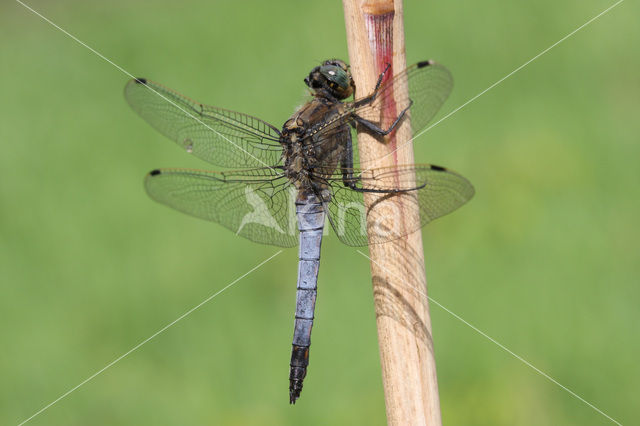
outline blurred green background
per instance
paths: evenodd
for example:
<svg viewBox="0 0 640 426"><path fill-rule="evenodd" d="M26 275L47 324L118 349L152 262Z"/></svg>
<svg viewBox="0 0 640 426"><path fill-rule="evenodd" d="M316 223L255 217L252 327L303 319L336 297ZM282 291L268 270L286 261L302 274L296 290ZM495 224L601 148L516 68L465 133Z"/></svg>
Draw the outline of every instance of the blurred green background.
<svg viewBox="0 0 640 426"><path fill-rule="evenodd" d="M625 425L639 421L640 264L639 69L639 7L628 0L418 139L415 159L451 167L473 181L478 193L469 205L423 229L430 296ZM0 425L19 423L278 250L243 240L217 225L195 219L153 203L143 192L142 178L149 169L169 166L208 167L187 155L133 114L121 95L128 77L15 2L0 5L0 174L0 344ZM378 425L386 423L368 262L354 250L331 238L324 243L310 370L300 402L294 407L288 405L288 364L293 321L297 251L289 249L29 422L34 425ZM203 102L251 113L279 126L304 98L303 76L323 58L348 58L341 2L183 1L32 1L28 4L133 74L151 78ZM407 62L433 58L449 67L457 82L440 118L612 4L602 0L575 2L424 2L406 0ZM608 420L436 306L431 307L443 419L446 425L606 425Z"/></svg>

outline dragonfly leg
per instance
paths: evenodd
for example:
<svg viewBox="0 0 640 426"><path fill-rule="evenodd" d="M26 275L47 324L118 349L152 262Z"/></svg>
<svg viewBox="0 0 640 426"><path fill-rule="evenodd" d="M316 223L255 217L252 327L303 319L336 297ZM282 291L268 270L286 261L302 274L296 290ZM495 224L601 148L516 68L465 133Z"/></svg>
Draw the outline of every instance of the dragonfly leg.
<svg viewBox="0 0 640 426"><path fill-rule="evenodd" d="M405 115L407 111L412 105L413 101L411 100L408 106L404 109L403 109L394 122L390 125L388 129L384 130L374 123L368 120L357 115L354 115L354 120L361 124L371 131L377 135L385 136L392 132L397 126L401 120Z"/></svg>
<svg viewBox="0 0 640 426"><path fill-rule="evenodd" d="M354 103L354 107L358 107L372 103L376 98L380 87L384 77L387 72L390 68L391 64L387 63L386 67L381 74L380 74L375 87L371 95L365 97L361 99Z"/></svg>
<svg viewBox="0 0 640 426"><path fill-rule="evenodd" d="M366 193L375 193L392 195L399 194L407 193L419 190L426 187L426 183L416 187L407 189L384 189L368 188L364 188L356 187L354 183L348 187L353 190L357 192Z"/></svg>

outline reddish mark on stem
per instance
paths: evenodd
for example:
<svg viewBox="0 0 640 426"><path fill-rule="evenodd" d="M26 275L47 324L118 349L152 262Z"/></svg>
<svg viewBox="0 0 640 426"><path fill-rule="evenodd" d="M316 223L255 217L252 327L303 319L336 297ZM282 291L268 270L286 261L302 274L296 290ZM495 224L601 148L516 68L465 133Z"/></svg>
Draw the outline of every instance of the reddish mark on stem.
<svg viewBox="0 0 640 426"><path fill-rule="evenodd" d="M382 85L394 76L393 61L393 23L395 12L391 9L381 9L378 6L375 11L382 11L382 13L366 13L364 14L370 47L373 53L376 70L380 75L389 66L383 78ZM393 122L395 117L398 113L393 94L393 88L390 88L388 93L385 94L385 100L382 106L382 120L379 125L384 129L388 128ZM397 156L395 152L397 144L394 130L386 138L390 148L394 153L394 159L397 163Z"/></svg>
<svg viewBox="0 0 640 426"><path fill-rule="evenodd" d="M371 50L373 54L376 69L379 75L386 70L382 84L393 78L394 73L393 63L394 55L394 42L393 25L395 13L393 7L393 2L371 2L364 7L364 18ZM381 128L386 129L394 122L399 112L395 100L394 91L396 87L390 87L385 94L381 110L382 119L379 124ZM396 130L393 130L385 139L392 153L394 164L398 165ZM404 215L400 215L401 228L405 230ZM403 210L404 208L402 197L397 200ZM397 173L395 177L396 184L400 184Z"/></svg>

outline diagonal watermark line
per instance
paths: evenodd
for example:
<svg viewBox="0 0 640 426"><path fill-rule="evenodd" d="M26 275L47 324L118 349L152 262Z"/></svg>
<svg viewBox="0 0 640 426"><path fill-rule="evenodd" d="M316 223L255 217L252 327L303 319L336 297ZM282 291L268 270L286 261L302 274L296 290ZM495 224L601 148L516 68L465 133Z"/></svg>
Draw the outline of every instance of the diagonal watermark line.
<svg viewBox="0 0 640 426"><path fill-rule="evenodd" d="M35 413L28 418L22 421L18 426L23 425L31 420L88 382L148 342L174 325L229 288L245 277L259 268L283 252L280 250L273 255L251 269L236 279L189 310L132 348L87 378Z"/></svg>
<svg viewBox="0 0 640 426"><path fill-rule="evenodd" d="M359 250L357 252L375 264L387 273L398 279L401 284L407 288L416 292L427 299L475 331L529 367L585 404L615 424L622 426L620 423L586 400L538 368L522 357L512 351L505 346L452 311L429 296L419 289L412 286L407 283L400 277L392 273L385 268L366 254Z"/></svg>
<svg viewBox="0 0 640 426"><path fill-rule="evenodd" d="M137 79L134 75L112 61L67 31L20 0L15 1L24 7L60 31L102 59L107 62L126 75L133 79ZM275 171L272 166L267 164L219 132L214 129L192 114L159 92L147 85L145 87L160 97L180 110L188 116L204 126L224 140L230 143L266 167Z"/></svg>
<svg viewBox="0 0 640 426"><path fill-rule="evenodd" d="M395 152L409 144L417 138L430 130L462 109L504 81L534 61L590 24L604 15L623 2L625 0L618 0L618 1L571 32L536 55L506 75L459 106L431 125L421 131L395 149L376 160L377 161L381 160L395 153ZM361 173L361 174L369 170L368 168Z"/></svg>

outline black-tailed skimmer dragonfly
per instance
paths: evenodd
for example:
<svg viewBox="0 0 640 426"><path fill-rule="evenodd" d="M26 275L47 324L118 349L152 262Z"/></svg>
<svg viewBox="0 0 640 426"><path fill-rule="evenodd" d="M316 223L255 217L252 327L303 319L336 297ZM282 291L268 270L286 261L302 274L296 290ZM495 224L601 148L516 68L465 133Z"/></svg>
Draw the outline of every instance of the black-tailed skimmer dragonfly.
<svg viewBox="0 0 640 426"><path fill-rule="evenodd" d="M132 80L126 85L125 96L132 108L146 121L189 153L217 166L239 170L216 172L182 169L159 169L151 171L145 179L146 190L152 199L185 213L221 224L235 233L256 242L284 247L300 246L294 333L290 366L290 402L295 403L301 392L309 360L310 337L314 316L321 243L326 217L340 241L352 247L387 242L418 230L425 224L458 208L473 196L474 188L464 177L443 167L425 164L413 164L384 168L353 167L359 163L353 137L356 126L376 137L381 141L409 118L413 136L425 127L449 95L452 85L451 75L446 68L431 61L418 62L392 77L385 72L381 74L372 93L349 102L345 100L355 94L355 85L348 65L339 60L328 60L313 69L304 80L313 96L285 122L281 129L252 116L199 103L149 80L141 78ZM401 228L388 215L388 210L376 208L375 201L366 211L363 201L364 194L382 199L401 196L403 205L416 207L421 214L414 219L404 218ZM407 84L408 92L399 89Z"/></svg>

